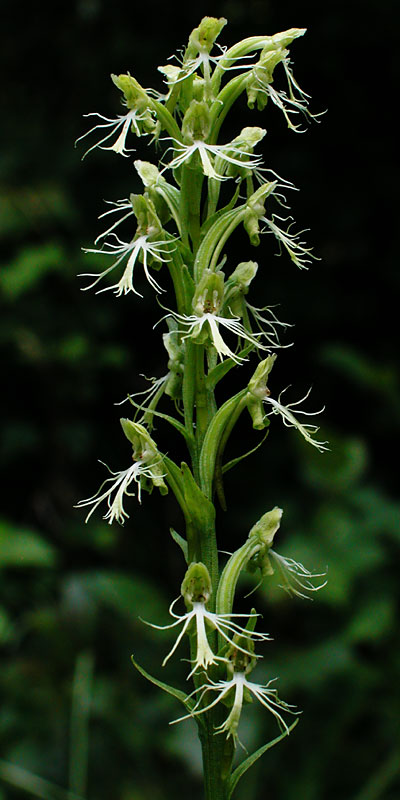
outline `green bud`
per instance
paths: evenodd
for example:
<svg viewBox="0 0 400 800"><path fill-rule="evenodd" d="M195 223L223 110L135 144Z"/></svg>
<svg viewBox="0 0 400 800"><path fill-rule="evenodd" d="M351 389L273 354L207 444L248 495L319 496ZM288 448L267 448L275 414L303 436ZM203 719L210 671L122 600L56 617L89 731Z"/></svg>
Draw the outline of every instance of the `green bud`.
<svg viewBox="0 0 400 800"><path fill-rule="evenodd" d="M134 161L134 165L145 187L154 187L157 183L165 181L164 177L160 173L156 166L150 162L139 160Z"/></svg>
<svg viewBox="0 0 400 800"><path fill-rule="evenodd" d="M156 129L156 122L153 118L149 103L149 99L146 92L134 78L128 74L124 74L116 75L112 74L111 78L113 82L124 95L125 103L128 109L137 111L141 116L140 121L137 117L136 122L143 133L154 133Z"/></svg>
<svg viewBox="0 0 400 800"><path fill-rule="evenodd" d="M199 26L193 30L189 37L189 41L185 56L185 60L188 58L192 58L200 52L201 53L210 52L216 40L224 26L228 23L225 18L217 18L205 16L202 20Z"/></svg>
<svg viewBox="0 0 400 800"><path fill-rule="evenodd" d="M232 141L244 148L251 149L251 150L263 139L267 132L265 129L258 127L255 126L251 127L247 127L243 128L239 135Z"/></svg>
<svg viewBox="0 0 400 800"><path fill-rule="evenodd" d="M266 547L270 548L272 545L274 537L279 528L283 512L282 509L276 506L270 511L265 513L255 524L251 529L249 533L249 538L256 537L261 540Z"/></svg>
<svg viewBox="0 0 400 800"><path fill-rule="evenodd" d="M243 223L245 229L249 236L250 242L253 246L258 246L260 242L259 233L259 219L265 215L265 208L262 200L258 198L250 197L247 203Z"/></svg>
<svg viewBox="0 0 400 800"><path fill-rule="evenodd" d="M182 124L182 133L185 143L191 144L196 141L206 141L211 131L211 122L209 109L206 103L201 101L193 100L190 104L184 116Z"/></svg>
<svg viewBox="0 0 400 800"><path fill-rule="evenodd" d="M253 422L253 428L257 430L261 430L268 426L269 420L265 416L263 404L263 400L271 394L267 386L268 377L276 359L276 353L269 356L264 360L259 363L252 377L249 382L248 387L249 391L246 398L247 407Z"/></svg>
<svg viewBox="0 0 400 800"><path fill-rule="evenodd" d="M187 606L191 606L195 603L207 603L212 593L212 588L211 579L207 567L201 562L192 562L189 566L185 574L181 587L181 593Z"/></svg>
<svg viewBox="0 0 400 800"><path fill-rule="evenodd" d="M235 316L242 317L244 312L243 302L243 296L247 294L249 289L250 284L257 272L258 266L256 262L250 261L246 262L241 262L231 274L225 285L224 300L224 308L229 310Z"/></svg>

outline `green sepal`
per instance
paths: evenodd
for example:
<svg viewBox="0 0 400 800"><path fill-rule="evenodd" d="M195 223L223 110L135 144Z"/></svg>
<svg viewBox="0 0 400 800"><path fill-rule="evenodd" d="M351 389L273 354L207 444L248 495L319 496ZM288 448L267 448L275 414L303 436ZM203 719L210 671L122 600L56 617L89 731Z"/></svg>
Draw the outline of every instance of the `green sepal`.
<svg viewBox="0 0 400 800"><path fill-rule="evenodd" d="M287 736L295 727L299 721L297 718L290 727L273 740L264 745L249 756L235 769L230 778L228 787L227 800L230 800L235 789L240 779L245 773L262 755Z"/></svg>
<svg viewBox="0 0 400 800"><path fill-rule="evenodd" d="M191 714L193 710L195 703L193 700L189 699L185 693L163 682L152 676L142 667L135 661L133 655L131 655L131 660L134 666L141 675L156 686L177 699L182 703L187 711ZM195 720L199 726L205 724L201 717L196 717Z"/></svg>
<svg viewBox="0 0 400 800"><path fill-rule="evenodd" d="M171 527L170 529L170 533L173 539L178 545L181 549L185 558L187 564L188 562L188 545L186 540Z"/></svg>

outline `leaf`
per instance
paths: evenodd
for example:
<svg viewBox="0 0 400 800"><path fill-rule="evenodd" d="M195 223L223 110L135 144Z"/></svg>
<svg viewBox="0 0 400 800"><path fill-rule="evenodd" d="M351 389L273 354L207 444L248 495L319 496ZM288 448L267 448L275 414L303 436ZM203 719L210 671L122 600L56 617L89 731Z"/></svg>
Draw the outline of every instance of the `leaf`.
<svg viewBox="0 0 400 800"><path fill-rule="evenodd" d="M147 680L163 690L177 699L182 703L187 711L191 714L195 705L194 701L188 698L186 694L180 690L165 683L152 676L137 663L131 654L131 660L134 666ZM196 718L195 721L200 725L205 725L204 721L200 718Z"/></svg>
<svg viewBox="0 0 400 800"><path fill-rule="evenodd" d="M230 800L238 782L245 772L268 750L278 743L284 738L289 735L298 723L299 719L296 719L293 724L289 727L288 731L285 731L273 740L260 748L247 758L235 769L230 778L229 787L228 789L227 800Z"/></svg>
<svg viewBox="0 0 400 800"><path fill-rule="evenodd" d="M14 261L7 268L3 270L0 276L0 287L5 296L10 300L16 300L24 293L35 287L47 273L57 271L65 258L62 248L58 244L49 243L44 245L27 247L22 249Z"/></svg>
<svg viewBox="0 0 400 800"><path fill-rule="evenodd" d="M64 789L34 774L20 766L0 759L0 779L4 781L13 787L28 793L30 796L41 798L41 800L82 800L84 799L74 793Z"/></svg>
<svg viewBox="0 0 400 800"><path fill-rule="evenodd" d="M165 600L161 592L153 583L137 574L128 574L111 570L84 573L78 576L79 583L98 603L113 609L120 615L128 618L130 622L136 620L141 609L146 608L146 613L157 615L162 612L165 606Z"/></svg>
<svg viewBox="0 0 400 800"><path fill-rule="evenodd" d="M54 565L56 560L56 552L54 548L42 539L40 535L35 532L28 529L22 529L4 519L0 519L0 567L50 567Z"/></svg>

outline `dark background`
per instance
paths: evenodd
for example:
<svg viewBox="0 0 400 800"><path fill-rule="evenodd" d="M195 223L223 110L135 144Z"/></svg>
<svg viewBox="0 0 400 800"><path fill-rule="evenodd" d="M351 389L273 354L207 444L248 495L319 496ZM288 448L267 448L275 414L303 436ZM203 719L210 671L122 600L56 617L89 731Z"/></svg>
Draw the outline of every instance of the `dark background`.
<svg viewBox="0 0 400 800"><path fill-rule="evenodd" d="M138 616L162 623L182 578L183 559L167 533L170 525L183 529L172 497L145 496L141 508L132 499L125 528L106 525L97 512L87 526L73 504L94 492L105 475L99 457L116 470L128 465L129 448L119 429L119 399L146 386L139 373L157 377L165 373L165 354L160 345L160 328L152 329L160 313L146 284L144 299L80 292L78 273L100 268L96 258L82 253L103 227L95 220L105 203L141 190L130 160L96 150L81 164L83 149L72 144L90 125L81 115L94 110L111 117L120 112L119 95L108 74L129 71L145 86L163 87L156 67L182 46L205 13L229 18L219 42L229 45L247 36L307 26L307 34L291 46L295 78L313 97L312 110L328 112L302 136L289 132L275 106L250 114L243 100L221 132L227 142L245 125L263 125L269 132L262 145L266 163L302 190L290 197L295 217L319 258L308 272L297 270L288 258L275 259L272 237L265 237L256 252L241 232L228 254L237 261L252 258L260 263L253 296L257 305L279 304L279 317L295 325L286 338L296 344L281 353L270 383L275 395L289 383L295 400L313 386L309 408L325 407L320 434L331 441L331 452L320 455L275 419L264 447L225 478L229 512L219 515L220 549L235 550L261 513L277 504L285 510L277 549L319 571L328 566L328 585L313 602L290 599L275 587L263 586L254 597L273 639L257 678L279 675L280 695L304 711L292 737L266 755L238 786L237 798L286 800L395 800L398 796L399 649L396 624L400 533L396 449L399 419L398 378L397 133L394 120L398 91L398 3L338 3L235 1L181 5L98 0L34 4L2 2L2 114L0 172L2 427L0 446L3 494L0 527L0 721L0 799L17 800L28 795L65 800L32 776L81 792L91 800L162 800L180 791L201 798L199 750L193 725L167 726L182 710L132 669L130 654L158 677L171 637L144 626ZM242 739L250 751L277 735L273 719L255 705L244 712ZM231 453L237 456L259 440L243 418ZM177 661L164 670L166 679L185 689L185 665ZM172 456L176 442L160 424L156 439ZM240 387L249 373L235 369L232 386ZM136 157L155 159L140 139Z"/></svg>

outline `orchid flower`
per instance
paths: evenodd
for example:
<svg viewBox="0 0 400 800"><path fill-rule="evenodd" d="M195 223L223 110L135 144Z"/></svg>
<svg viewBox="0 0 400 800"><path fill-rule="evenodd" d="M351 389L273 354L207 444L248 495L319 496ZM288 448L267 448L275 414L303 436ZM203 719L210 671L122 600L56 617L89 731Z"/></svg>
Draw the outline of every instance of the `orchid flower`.
<svg viewBox="0 0 400 800"><path fill-rule="evenodd" d="M231 143L224 145L216 145L208 144L202 140L196 140L191 144L185 144L173 138L171 139L175 144L174 149L178 154L165 166L163 172L167 169L176 169L186 162L191 161L192 157L197 153L200 159L204 173L208 178L212 178L219 181L229 179L230 176L222 175L217 172L213 164L212 158L218 157L226 165L232 164L243 169L253 169L261 165L262 161L261 157L240 148L237 144Z"/></svg>
<svg viewBox="0 0 400 800"><path fill-rule="evenodd" d="M75 507L80 508L91 505L92 507L85 520L86 523L98 506L106 499L109 511L102 518L107 519L110 526L116 519L120 524L124 524L125 518L129 518L129 514L125 510L123 505L124 497L133 497L136 493L128 491L132 482L136 483L138 487L137 493L139 504L141 501L141 488L140 481L141 477L153 478L151 468L140 460L135 462L125 470L119 471L112 471L104 462L100 461L110 472L112 477L106 479L101 485L98 491L92 497L78 502ZM105 486L107 486L106 490L102 491Z"/></svg>
<svg viewBox="0 0 400 800"><path fill-rule="evenodd" d="M171 316L177 320L187 328L187 333L181 338L196 338L204 330L208 330L213 344L221 361L225 356L233 359L237 364L241 364L245 359L237 355L225 342L219 330L219 325L225 328L240 338L245 339L257 348L262 350L269 349L260 343L257 337L262 334L254 335L246 330L238 317L228 318L217 314L213 312L205 312L200 316L195 314L191 315L182 315L175 312L171 312Z"/></svg>
<svg viewBox="0 0 400 800"><path fill-rule="evenodd" d="M169 724L175 724L186 719L208 712L220 702L226 700L233 691L234 693L233 705L225 721L214 729L216 733L225 733L227 738L232 737L236 746L238 739L237 731L246 693L255 697L277 720L280 730L289 734L289 728L281 712L294 714L299 712L292 711L293 706L280 699L275 688L270 688L271 683L276 679L271 680L265 685L253 682L247 679L245 670L234 670L230 680L211 681L203 684L192 692L188 697L189 698L198 693L199 697L191 713L174 720ZM208 692L215 692L217 696L207 706L200 706Z"/></svg>
<svg viewBox="0 0 400 800"><path fill-rule="evenodd" d="M148 254L159 263L165 263L169 260L166 256L170 251L171 240L151 241L149 235L142 235L137 238L133 238L131 242L124 242L114 233L110 234L116 239L116 244L106 242L102 249L85 249L85 252L106 255L118 256L112 265L99 274L93 273L81 273L81 277L95 277L94 281L88 286L84 287L84 291L92 288L105 276L128 257L126 267L122 277L117 283L100 290L98 293L111 290L118 296L125 295L131 291L142 298L142 295L135 288L133 284L133 271L138 257L141 253L143 260L143 266L147 280L158 294L164 291L159 285L149 271L147 260Z"/></svg>
<svg viewBox="0 0 400 800"><path fill-rule="evenodd" d="M119 115L113 119L108 118L96 112L91 112L84 115L85 117L94 116L105 122L96 125L76 140L75 144L79 141L83 139L97 129L110 129L105 136L89 148L84 154L82 158L83 160L89 152L98 147L105 150L111 150L125 157L133 150L127 150L126 145L126 140L130 127L138 137L141 134L137 124L137 121L144 118L143 114L134 109L129 111L124 115ZM106 147L102 146L104 142L110 139L113 135L119 133L115 141L112 145Z"/></svg>
<svg viewBox="0 0 400 800"><path fill-rule="evenodd" d="M248 619L256 614L217 614L206 609L204 601L193 602L192 607L188 612L182 615L175 614L173 610L175 604L180 598L175 598L168 611L176 619L173 623L163 626L145 622L152 627L161 630L166 630L182 625L182 628L172 648L164 659L162 666L166 664L177 648L182 639L187 632L192 621L195 622L197 645L196 655L193 668L189 674L188 679L199 669L207 670L210 665L222 661L226 661L225 657L214 654L209 644L206 629L206 622L211 630L216 630L226 642L233 646L233 636L243 634L251 635L256 641L269 641L270 637L266 634L254 631L250 634L241 626L231 619L240 617ZM236 645L236 647L244 653L249 654L246 649Z"/></svg>
<svg viewBox="0 0 400 800"><path fill-rule="evenodd" d="M326 441L320 442L313 438L312 434L317 432L320 429L316 425L300 422L291 410L295 406L304 401L310 395L311 388L304 397L297 401L284 406L280 401L283 392L281 392L277 400L268 395L263 397L263 402L272 406L272 410L265 416L270 416L271 414L280 415L286 427L293 427L297 429L306 441L315 447L321 452L329 449ZM316 412L308 412L299 410L295 413L307 416L313 416L323 412L323 408Z"/></svg>

